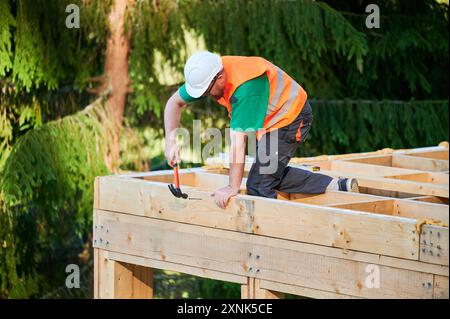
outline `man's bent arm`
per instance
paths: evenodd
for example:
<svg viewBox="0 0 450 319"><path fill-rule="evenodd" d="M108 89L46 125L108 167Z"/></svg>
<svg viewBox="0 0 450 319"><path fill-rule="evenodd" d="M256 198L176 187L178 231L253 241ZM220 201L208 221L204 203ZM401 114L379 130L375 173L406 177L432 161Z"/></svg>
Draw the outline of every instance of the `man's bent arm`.
<svg viewBox="0 0 450 319"><path fill-rule="evenodd" d="M177 90L169 99L166 104L164 114L165 140L165 154L167 159L169 163L173 160L173 156L178 156L176 148L176 136L175 131L178 127L180 123L181 112L183 107L187 105L186 104L179 94L179 90Z"/></svg>
<svg viewBox="0 0 450 319"><path fill-rule="evenodd" d="M245 164L245 159L246 139L247 137L245 133L234 131L232 130L230 133L231 140L230 163L229 182L229 186L238 194L242 180L244 172Z"/></svg>
<svg viewBox="0 0 450 319"><path fill-rule="evenodd" d="M176 136L170 137L170 133L178 127L180 122L181 113L182 109L186 104L182 99L180 95L178 89L168 100L165 107L164 118L165 133L166 141L175 137Z"/></svg>

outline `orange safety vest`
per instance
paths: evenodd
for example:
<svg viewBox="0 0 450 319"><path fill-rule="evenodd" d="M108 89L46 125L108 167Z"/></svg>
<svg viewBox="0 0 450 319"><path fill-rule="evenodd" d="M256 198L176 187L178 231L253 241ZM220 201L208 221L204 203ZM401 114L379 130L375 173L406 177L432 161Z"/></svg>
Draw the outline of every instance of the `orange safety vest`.
<svg viewBox="0 0 450 319"><path fill-rule="evenodd" d="M259 57L231 56L222 56L222 60L224 71L227 76L223 97L216 101L227 108L229 116L231 116L231 106L230 99L238 87L242 84L265 73L268 75L270 94L263 129L257 132L258 140L266 132L283 127L292 123L301 111L307 99L307 94L305 90L281 69L263 58Z"/></svg>

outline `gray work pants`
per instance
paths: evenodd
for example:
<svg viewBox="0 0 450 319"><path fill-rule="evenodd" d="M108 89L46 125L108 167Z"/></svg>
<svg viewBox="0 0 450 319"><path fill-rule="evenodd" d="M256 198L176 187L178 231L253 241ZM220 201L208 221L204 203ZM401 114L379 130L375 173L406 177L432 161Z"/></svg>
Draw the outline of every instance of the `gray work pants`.
<svg viewBox="0 0 450 319"><path fill-rule="evenodd" d="M248 175L247 184L247 194L252 195L273 198L277 197L276 192L314 194L324 193L332 178L326 175L318 173L314 173L306 170L287 166L291 158L300 145L307 137L311 127L313 119L312 111L309 103L307 100L302 110L295 120L290 124L277 130L275 134L271 132L264 134L257 144L257 154L254 162ZM270 151L270 141L271 135L278 140L278 147L274 150ZM266 156L276 163L276 169L268 173L263 172L271 165L266 158ZM265 150L264 156L260 154ZM264 160L260 161L263 156Z"/></svg>

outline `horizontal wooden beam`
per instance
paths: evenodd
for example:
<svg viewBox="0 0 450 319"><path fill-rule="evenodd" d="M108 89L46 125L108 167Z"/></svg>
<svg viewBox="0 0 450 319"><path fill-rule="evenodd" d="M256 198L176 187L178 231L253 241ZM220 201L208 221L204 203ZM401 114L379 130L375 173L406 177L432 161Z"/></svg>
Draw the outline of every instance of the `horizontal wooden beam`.
<svg viewBox="0 0 450 319"><path fill-rule="evenodd" d="M316 205L327 206L345 204L383 200L383 199L387 200L392 198L386 197L381 197L367 194L359 193L336 191L327 191L322 194L289 194L288 200L296 202Z"/></svg>
<svg viewBox="0 0 450 319"><path fill-rule="evenodd" d="M292 201L309 204L326 206L371 212L418 219L422 219L429 218L442 221L448 225L448 207L440 205L435 205L402 199L398 199L394 201L390 198L364 194L333 191L329 191L323 194L290 194L284 199ZM215 189L227 184L228 182L228 175L210 173L202 170L196 170L195 173L189 172L189 180L195 180L195 185L196 189L206 190L211 192ZM384 201L391 203L384 211L378 204L378 210L370 209L370 202L379 202ZM154 180L151 175L147 175L146 180L152 181L160 181L162 175L158 174L156 179ZM241 191L245 190L246 179L244 178L241 185ZM354 204L356 205L345 205L347 204Z"/></svg>
<svg viewBox="0 0 450 319"><path fill-rule="evenodd" d="M412 154L407 155L403 154L392 154L388 155L382 155L362 156L339 160L344 162L368 164L378 166L384 166L381 170L383 172L392 172L392 170L386 169L384 167L399 168L412 170L419 171L434 171L432 172L449 171L449 163L448 159L446 160L423 157L415 156Z"/></svg>
<svg viewBox="0 0 450 319"><path fill-rule="evenodd" d="M282 291L285 293L300 296L317 299L361 299L354 296L346 295L334 292L320 290L298 286L290 284L286 284L267 280L261 280L260 285L262 288L274 291Z"/></svg>
<svg viewBox="0 0 450 319"><path fill-rule="evenodd" d="M417 201L424 202L428 202L432 203L448 205L449 203L449 202L448 198L439 197L433 196L420 196L416 197L409 198L407 199Z"/></svg>
<svg viewBox="0 0 450 319"><path fill-rule="evenodd" d="M415 156L411 155L392 155L392 166L394 167L411 169L425 171L432 171L436 172L443 171L449 171L449 163L448 159L446 160Z"/></svg>
<svg viewBox="0 0 450 319"><path fill-rule="evenodd" d="M200 277L223 281L236 283L241 284L245 284L247 277L223 272L216 271L208 269L202 268L160 260L131 255L130 254L114 252L108 252L109 259L113 260L152 268L157 269L165 270L187 274L195 276Z"/></svg>
<svg viewBox="0 0 450 319"><path fill-rule="evenodd" d="M332 171L322 170L321 173L333 177L352 177L357 179L360 188L369 188L375 190L397 192L408 194L412 197L416 197L420 195L425 195L449 198L449 188L448 184L435 184L423 182L411 181L401 179L397 177L393 178L389 178L372 176L361 175L350 171L346 172L338 171Z"/></svg>
<svg viewBox="0 0 450 319"><path fill-rule="evenodd" d="M442 160L449 160L449 151L447 148L447 150L427 151L420 151L420 150L415 152L411 151L403 153L406 155L409 155L417 157L428 158Z"/></svg>
<svg viewBox="0 0 450 319"><path fill-rule="evenodd" d="M412 200L384 199L376 200L343 204L332 204L331 207L348 209L395 216L399 216L417 219L418 223L423 220L428 220L436 222L441 222L448 225L449 221L449 217L448 206L439 204L429 203L418 203Z"/></svg>
<svg viewBox="0 0 450 319"><path fill-rule="evenodd" d="M431 274L353 260L332 257L319 251L327 247L299 243L247 234L142 217L96 210L98 224L94 232L94 248L133 255L201 268L224 272L308 288L365 298L432 298L434 279ZM375 269L379 275L379 288L375 289L366 284L371 270Z"/></svg>
<svg viewBox="0 0 450 319"><path fill-rule="evenodd" d="M226 211L218 208L211 197L211 191L201 191L187 187L182 190L198 200L188 200L175 198L170 192L165 184L138 180L122 177L105 177L100 179L100 188L99 208L105 210L205 226L294 240L358 251L363 251L416 260L418 259L418 234L415 227L417 221L413 219L361 212L299 203L244 195L239 195L231 199Z"/></svg>

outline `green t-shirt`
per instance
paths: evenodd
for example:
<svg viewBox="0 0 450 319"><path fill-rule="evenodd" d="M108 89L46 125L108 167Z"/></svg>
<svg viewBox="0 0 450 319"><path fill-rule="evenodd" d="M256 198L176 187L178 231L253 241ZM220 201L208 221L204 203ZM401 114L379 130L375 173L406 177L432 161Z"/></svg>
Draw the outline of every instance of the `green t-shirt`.
<svg viewBox="0 0 450 319"><path fill-rule="evenodd" d="M230 99L231 107L232 106L230 127L235 130L254 131L263 128L264 121L268 105L269 93L269 82L266 74L264 74L240 85L235 91ZM187 103L191 103L200 99L191 97L187 92L184 84L182 85L179 91L181 98Z"/></svg>

